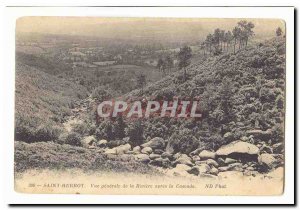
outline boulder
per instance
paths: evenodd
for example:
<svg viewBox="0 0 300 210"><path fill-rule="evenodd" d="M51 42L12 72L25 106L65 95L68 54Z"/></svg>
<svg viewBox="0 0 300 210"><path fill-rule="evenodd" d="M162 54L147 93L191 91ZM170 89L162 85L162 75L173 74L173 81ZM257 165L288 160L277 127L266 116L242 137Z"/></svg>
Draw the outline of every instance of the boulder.
<svg viewBox="0 0 300 210"><path fill-rule="evenodd" d="M203 164L195 166L188 170L188 173L193 174L197 176L200 174L207 173L210 171L210 167L206 164Z"/></svg>
<svg viewBox="0 0 300 210"><path fill-rule="evenodd" d="M158 154L162 155L160 154L164 153L164 150L160 149L154 149L153 153Z"/></svg>
<svg viewBox="0 0 300 210"><path fill-rule="evenodd" d="M146 154L151 154L152 152L152 148L150 147L146 147L142 149L141 152L141 153Z"/></svg>
<svg viewBox="0 0 300 210"><path fill-rule="evenodd" d="M131 149L131 145L127 143L128 144L117 146L119 147L115 147L117 155L125 154L126 153Z"/></svg>
<svg viewBox="0 0 300 210"><path fill-rule="evenodd" d="M268 167L269 168L274 168L275 165L277 161L276 160L273 156L273 155L265 153L263 154L262 154L258 157L258 161L260 165L264 165Z"/></svg>
<svg viewBox="0 0 300 210"><path fill-rule="evenodd" d="M185 154L180 155L177 159L176 159L174 163L175 165L178 164L183 164L187 165L192 166L193 164L190 157L189 157Z"/></svg>
<svg viewBox="0 0 300 210"><path fill-rule="evenodd" d="M217 160L217 162L219 165L220 166L225 166L226 164L224 159L219 157Z"/></svg>
<svg viewBox="0 0 300 210"><path fill-rule="evenodd" d="M138 154L134 156L135 160L141 162L145 163L149 163L150 161L150 159L148 155L146 154Z"/></svg>
<svg viewBox="0 0 300 210"><path fill-rule="evenodd" d="M153 153L149 155L149 158L152 160L159 158L160 158L162 157L158 154L153 154Z"/></svg>
<svg viewBox="0 0 300 210"><path fill-rule="evenodd" d="M117 153L116 148L111 148L113 149L108 149L103 153L108 154L112 154L116 155Z"/></svg>
<svg viewBox="0 0 300 210"><path fill-rule="evenodd" d="M206 161L206 165L207 164L210 166L218 167L219 165L215 160L211 159L207 159Z"/></svg>
<svg viewBox="0 0 300 210"><path fill-rule="evenodd" d="M191 169L191 167L183 164L177 164L176 167L168 171L167 174L168 174L172 176L181 176L186 177L191 175L187 172L187 171Z"/></svg>
<svg viewBox="0 0 300 210"><path fill-rule="evenodd" d="M107 143L107 147L112 148L117 147L123 145L125 145L127 142L123 140L112 140L114 141L110 141Z"/></svg>
<svg viewBox="0 0 300 210"><path fill-rule="evenodd" d="M107 145L108 141L104 139L101 139L103 140L99 140L97 143L97 146L101 148L105 148Z"/></svg>
<svg viewBox="0 0 300 210"><path fill-rule="evenodd" d="M283 143L277 143L272 146L273 150L274 153L277 154L283 154L284 150L284 146Z"/></svg>
<svg viewBox="0 0 300 210"><path fill-rule="evenodd" d="M96 140L94 136L88 136L84 137L81 141L82 146L86 148L89 148L89 146L94 146L94 145L96 142Z"/></svg>
<svg viewBox="0 0 300 210"><path fill-rule="evenodd" d="M192 159L194 162L199 161L202 159L197 155L194 155L192 158Z"/></svg>
<svg viewBox="0 0 300 210"><path fill-rule="evenodd" d="M236 162L238 161L236 159L230 158L226 158L225 160L225 164L237 163Z"/></svg>
<svg viewBox="0 0 300 210"><path fill-rule="evenodd" d="M157 158L153 160L150 161L149 164L152 165L160 167L168 168L169 166L170 168L171 162L170 160L166 158L164 159L160 157L158 158Z"/></svg>
<svg viewBox="0 0 300 210"><path fill-rule="evenodd" d="M149 147L153 149L153 150L156 149L164 149L165 145L165 143L164 139L163 139L159 137L156 137L147 142L141 145L141 147L146 148L144 147Z"/></svg>
<svg viewBox="0 0 300 210"><path fill-rule="evenodd" d="M210 174L217 175L219 172L219 170L213 166L212 166L209 172Z"/></svg>
<svg viewBox="0 0 300 210"><path fill-rule="evenodd" d="M135 154L140 154L141 153L141 149L140 146L137 146L132 149L134 155Z"/></svg>
<svg viewBox="0 0 300 210"><path fill-rule="evenodd" d="M167 158L171 160L172 160L173 156L171 153L165 152L161 154L162 159L163 158Z"/></svg>
<svg viewBox="0 0 300 210"><path fill-rule="evenodd" d="M219 156L227 156L234 153L243 154L254 155L258 155L259 151L259 148L256 146L252 144L238 140L239 141L230 142L232 143L223 146L216 151L216 154Z"/></svg>
<svg viewBox="0 0 300 210"><path fill-rule="evenodd" d="M207 150L204 150L199 153L199 157L204 160L207 159L215 159L216 154L214 153L216 152L212 152Z"/></svg>
<svg viewBox="0 0 300 210"><path fill-rule="evenodd" d="M243 164L241 163L233 163L228 165L228 170L235 171L243 171Z"/></svg>

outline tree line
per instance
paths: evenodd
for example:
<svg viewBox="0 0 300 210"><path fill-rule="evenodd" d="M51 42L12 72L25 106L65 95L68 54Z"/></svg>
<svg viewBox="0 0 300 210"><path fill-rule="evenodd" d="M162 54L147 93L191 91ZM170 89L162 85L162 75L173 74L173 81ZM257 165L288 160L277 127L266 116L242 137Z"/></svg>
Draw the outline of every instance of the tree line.
<svg viewBox="0 0 300 210"><path fill-rule="evenodd" d="M219 28L215 29L213 33L208 34L205 40L200 45L202 50L204 54L212 54L217 55L223 53L221 52L229 51L229 49L233 44L233 52L236 53L236 50L239 49L247 47L249 39L253 36L254 36L254 34L253 30L255 26L252 22L244 20L240 20L237 24L231 31L229 29L226 33L226 31Z"/></svg>

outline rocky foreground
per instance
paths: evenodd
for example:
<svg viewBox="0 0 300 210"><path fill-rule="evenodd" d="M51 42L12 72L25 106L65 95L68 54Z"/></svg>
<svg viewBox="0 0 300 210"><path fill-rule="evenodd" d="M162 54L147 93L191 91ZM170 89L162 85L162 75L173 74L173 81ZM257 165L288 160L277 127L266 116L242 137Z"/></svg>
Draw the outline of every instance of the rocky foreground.
<svg viewBox="0 0 300 210"><path fill-rule="evenodd" d="M216 151L211 151L198 149L188 154L183 154L179 153L173 154L167 151L173 149L167 147L163 138L156 137L145 143L139 146L132 147L129 143L126 143L126 138L118 143L121 145L114 146L105 139L97 141L92 135L83 139L83 145L91 150L105 155L107 159L111 160L116 159L126 162L135 161L148 165L153 166L167 174L173 176L180 176L187 177L196 176L212 178L216 178L219 176L230 175L231 172L237 172L246 176L253 176L270 172L276 169L282 170L282 166L284 165L284 158L282 154L275 154L274 151L283 151L283 144L279 143L273 146L273 148L265 145L256 145L240 140L234 141L221 147Z"/></svg>

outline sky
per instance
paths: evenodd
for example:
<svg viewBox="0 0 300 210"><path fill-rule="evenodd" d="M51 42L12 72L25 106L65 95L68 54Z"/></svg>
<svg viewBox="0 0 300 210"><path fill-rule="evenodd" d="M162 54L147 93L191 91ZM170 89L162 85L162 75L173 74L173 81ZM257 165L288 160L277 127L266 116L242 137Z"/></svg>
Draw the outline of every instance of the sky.
<svg viewBox="0 0 300 210"><path fill-rule="evenodd" d="M205 37L208 33L212 33L215 28L219 28L227 30L231 30L240 19L215 19L195 18L191 19L187 18L138 18L86 17L48 17L22 17L17 20L16 27L17 34L25 32L28 33L58 34L88 36L93 36L101 38L134 39L174 40L175 41L193 41ZM275 35L275 31L278 26L284 29L284 22L278 19L247 19L255 24L255 28L254 31L257 36L270 36Z"/></svg>

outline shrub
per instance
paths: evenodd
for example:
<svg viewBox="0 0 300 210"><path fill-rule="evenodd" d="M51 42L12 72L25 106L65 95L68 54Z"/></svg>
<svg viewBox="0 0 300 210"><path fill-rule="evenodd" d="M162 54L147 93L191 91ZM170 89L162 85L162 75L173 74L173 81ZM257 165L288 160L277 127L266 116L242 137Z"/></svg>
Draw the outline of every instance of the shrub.
<svg viewBox="0 0 300 210"><path fill-rule="evenodd" d="M72 132L68 134L65 139L65 143L70 145L77 146L82 146L81 141L81 135L75 132Z"/></svg>
<svg viewBox="0 0 300 210"><path fill-rule="evenodd" d="M174 153L178 152L182 152L183 153L188 154L196 149L199 145L200 141L197 139L195 137L193 133L190 129L186 129L187 128L180 130L180 129L170 137L167 147L167 150Z"/></svg>
<svg viewBox="0 0 300 210"><path fill-rule="evenodd" d="M142 144L144 139L144 127L141 121L142 120L138 120L133 122L127 125L129 126L125 129L126 136L128 136L132 145L135 146Z"/></svg>

